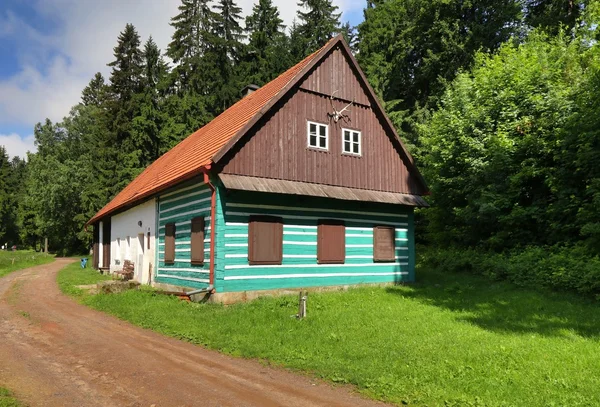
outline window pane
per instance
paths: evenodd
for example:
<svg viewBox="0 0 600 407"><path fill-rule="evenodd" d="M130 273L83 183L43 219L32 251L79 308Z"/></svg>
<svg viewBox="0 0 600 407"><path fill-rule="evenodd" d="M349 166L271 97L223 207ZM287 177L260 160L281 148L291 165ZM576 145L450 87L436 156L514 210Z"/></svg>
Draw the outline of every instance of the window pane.
<svg viewBox="0 0 600 407"><path fill-rule="evenodd" d="M320 137L319 139L320 143L320 147L322 148L326 148L326 138L324 137Z"/></svg>
<svg viewBox="0 0 600 407"><path fill-rule="evenodd" d="M326 135L326 127L324 126L319 126L319 132L322 137L325 137Z"/></svg>
<svg viewBox="0 0 600 407"><path fill-rule="evenodd" d="M350 132L348 131L344 131L344 140L346 141L350 141Z"/></svg>
<svg viewBox="0 0 600 407"><path fill-rule="evenodd" d="M350 146L350 142L349 141L345 141L344 144L344 152L350 152L351 150Z"/></svg>
<svg viewBox="0 0 600 407"><path fill-rule="evenodd" d="M312 135L311 133L310 140L310 146L316 147L317 146L317 142L316 139L317 139L316 135Z"/></svg>
<svg viewBox="0 0 600 407"><path fill-rule="evenodd" d="M353 141L356 143L360 142L359 141L359 133L355 132L354 134L353 132Z"/></svg>
<svg viewBox="0 0 600 407"><path fill-rule="evenodd" d="M316 124L312 124L312 122L309 126L310 130L310 134L316 134L317 130L316 129Z"/></svg>
<svg viewBox="0 0 600 407"><path fill-rule="evenodd" d="M355 154L359 154L359 144L353 144L353 151Z"/></svg>

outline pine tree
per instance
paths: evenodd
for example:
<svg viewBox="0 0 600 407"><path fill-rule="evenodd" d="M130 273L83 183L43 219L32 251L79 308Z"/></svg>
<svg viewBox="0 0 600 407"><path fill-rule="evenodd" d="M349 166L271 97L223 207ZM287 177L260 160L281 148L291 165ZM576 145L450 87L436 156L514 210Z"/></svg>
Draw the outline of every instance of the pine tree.
<svg viewBox="0 0 600 407"><path fill-rule="evenodd" d="M284 30L283 22L279 16L279 11L273 4L271 0L260 0L253 8L253 13L246 18L246 29L249 38L244 69L245 81L248 84L252 83L262 85L274 78L290 65L288 43Z"/></svg>
<svg viewBox="0 0 600 407"><path fill-rule="evenodd" d="M340 26L340 19L341 13L337 13L338 7L333 5L331 0L300 0L297 5L308 11L298 11L298 15L300 22L298 29L301 36L305 39L306 43L305 56L321 47L337 33L339 32Z"/></svg>
<svg viewBox="0 0 600 407"><path fill-rule="evenodd" d="M349 46L353 53L356 53L358 40L357 35L357 27L353 26L348 22L346 22L340 27L340 31L344 37L345 40Z"/></svg>
<svg viewBox="0 0 600 407"><path fill-rule="evenodd" d="M4 146L0 145L0 244L5 244L4 240L10 226L8 220L10 216L11 199L9 190L8 181L10 174L10 159Z"/></svg>
<svg viewBox="0 0 600 407"><path fill-rule="evenodd" d="M160 110L160 105L164 91L160 90L166 79L168 72L168 67L164 60L158 47L151 36L145 44L142 56L142 61L143 73L142 77L143 91L137 98L136 102L139 107L139 115L134 118L132 135L135 149L141 151L141 167L145 167L157 159L159 155L160 133L162 125L163 117Z"/></svg>
<svg viewBox="0 0 600 407"><path fill-rule="evenodd" d="M82 96L81 99L83 104L87 106L100 106L104 104L107 100L108 96L108 88L106 84L103 76L99 71L85 88L82 92Z"/></svg>
<svg viewBox="0 0 600 407"><path fill-rule="evenodd" d="M214 45L214 36L213 31L215 23L216 14L210 9L209 0L183 0L179 8L179 14L171 19L171 25L175 30L168 46L166 54L172 59L175 65L172 81L178 94L181 95L187 92L192 92L198 95L204 95L209 93L211 74L214 70L214 61L205 56Z"/></svg>
<svg viewBox="0 0 600 407"><path fill-rule="evenodd" d="M136 100L136 95L142 94L142 52L140 48L140 38L134 26L129 23L119 35L117 45L114 49L115 60L107 65L112 67L110 82L112 105L111 113L112 117L112 123L111 130L115 133L118 152L116 171L116 182L113 187L113 194L117 193L125 187L143 169L142 154L132 136L133 119L139 115L139 105Z"/></svg>
<svg viewBox="0 0 600 407"><path fill-rule="evenodd" d="M217 85L214 89L216 99L214 102L215 115L224 110L234 103L239 97L240 88L245 85L240 84L239 69L240 56L242 53L243 45L241 41L244 37L242 27L240 26L241 16L241 8L232 0L220 0L215 7L217 11L217 16L215 24L215 46L213 50L213 55L215 59L219 80Z"/></svg>
<svg viewBox="0 0 600 407"><path fill-rule="evenodd" d="M119 34L117 45L114 49L114 54L115 60L107 65L113 68L112 69L110 78L111 90L116 99L121 103L131 100L134 94L140 91L141 85L142 61L142 54L140 48L140 38L135 28L132 24L127 24L124 30Z"/></svg>
<svg viewBox="0 0 600 407"><path fill-rule="evenodd" d="M307 40L303 36L300 30L300 27L295 18L289 28L289 49L290 57L293 63L297 63L306 56L308 55L307 50Z"/></svg>

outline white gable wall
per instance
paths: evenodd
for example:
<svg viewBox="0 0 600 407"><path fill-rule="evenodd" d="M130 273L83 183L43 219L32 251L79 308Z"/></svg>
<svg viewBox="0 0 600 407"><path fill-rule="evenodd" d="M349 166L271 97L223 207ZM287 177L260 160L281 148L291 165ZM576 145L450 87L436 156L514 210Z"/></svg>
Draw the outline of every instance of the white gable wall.
<svg viewBox="0 0 600 407"><path fill-rule="evenodd" d="M156 224L156 201L153 199L111 217L111 262L110 271L113 272L122 269L125 260L131 260L135 265L135 274L134 279L143 284L148 284L150 281L150 267L152 267L152 273L154 273ZM150 247L148 250L148 232L150 232ZM138 224L141 220L141 226Z"/></svg>

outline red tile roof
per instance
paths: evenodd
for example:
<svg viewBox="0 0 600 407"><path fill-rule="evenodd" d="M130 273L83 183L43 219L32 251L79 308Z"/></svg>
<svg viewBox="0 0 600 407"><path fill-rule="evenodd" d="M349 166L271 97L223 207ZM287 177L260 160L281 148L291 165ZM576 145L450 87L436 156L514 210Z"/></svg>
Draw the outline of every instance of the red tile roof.
<svg viewBox="0 0 600 407"><path fill-rule="evenodd" d="M211 164L213 157L253 119L255 115L292 82L300 72L312 62L320 52L329 46L340 37L336 37L321 49L310 55L272 81L240 100L210 122L186 138L150 165L112 200L86 223L90 224L109 214L128 206L200 173L204 167Z"/></svg>

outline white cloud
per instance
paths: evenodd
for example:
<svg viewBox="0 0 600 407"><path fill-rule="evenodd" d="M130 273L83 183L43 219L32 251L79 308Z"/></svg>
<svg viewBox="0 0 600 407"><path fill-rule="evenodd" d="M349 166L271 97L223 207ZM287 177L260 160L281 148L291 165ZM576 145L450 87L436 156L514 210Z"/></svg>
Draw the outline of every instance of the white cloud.
<svg viewBox="0 0 600 407"><path fill-rule="evenodd" d="M27 158L27 152L34 152L38 150L34 144L34 136L32 135L23 138L16 134L13 133L8 135L0 134L0 146L4 146L6 148L7 152L10 157L18 156L22 158Z"/></svg>
<svg viewBox="0 0 600 407"><path fill-rule="evenodd" d="M31 25L10 13L0 17L0 37L9 37L19 45L19 72L8 78L0 78L0 133L4 124L31 126L48 118L57 122L68 114L70 108L79 101L81 91L98 70L108 77L110 71L106 64L112 60L114 47L119 33L127 23L134 23L144 42L151 34L163 52L170 41L172 28L169 24L170 18L176 15L180 0L105 0L101 1L85 0L37 0L36 9L51 21L58 22L56 32L47 36ZM290 25L298 9L297 0L275 0L285 24ZM364 7L364 0L333 0L342 12L355 11ZM245 15L249 14L256 0L237 0Z"/></svg>

